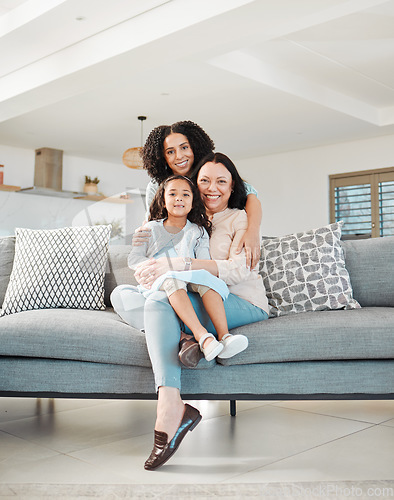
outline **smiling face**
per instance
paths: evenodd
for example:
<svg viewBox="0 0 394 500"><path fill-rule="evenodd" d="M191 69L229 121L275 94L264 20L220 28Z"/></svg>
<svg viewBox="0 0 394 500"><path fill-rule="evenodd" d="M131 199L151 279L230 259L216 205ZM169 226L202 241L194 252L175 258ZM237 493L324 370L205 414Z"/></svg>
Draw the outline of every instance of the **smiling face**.
<svg viewBox="0 0 394 500"><path fill-rule="evenodd" d="M212 215L225 210L228 206L228 202L232 192L233 184L232 175L223 164L219 163L208 162L200 168L197 178L197 185L199 190L208 215Z"/></svg>
<svg viewBox="0 0 394 500"><path fill-rule="evenodd" d="M174 218L186 218L192 208L193 200L193 194L189 184L186 180L176 179L169 182L166 186L164 193L164 198L165 206L167 210L169 219Z"/></svg>
<svg viewBox="0 0 394 500"><path fill-rule="evenodd" d="M163 146L164 146L164 157L167 163L174 175L188 175L190 172L194 162L194 155L188 140L187 137L182 134L176 133L172 133L165 138Z"/></svg>

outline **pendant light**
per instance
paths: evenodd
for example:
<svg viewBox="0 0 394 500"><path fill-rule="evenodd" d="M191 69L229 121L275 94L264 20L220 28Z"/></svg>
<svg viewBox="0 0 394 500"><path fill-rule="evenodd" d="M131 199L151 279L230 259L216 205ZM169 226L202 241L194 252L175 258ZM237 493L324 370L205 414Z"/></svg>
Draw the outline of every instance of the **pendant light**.
<svg viewBox="0 0 394 500"><path fill-rule="evenodd" d="M146 116L138 116L138 120L140 120L141 124L141 146L127 149L124 153L122 158L124 165L130 168L139 169L143 169L143 164L141 155L143 143L143 121L146 120Z"/></svg>

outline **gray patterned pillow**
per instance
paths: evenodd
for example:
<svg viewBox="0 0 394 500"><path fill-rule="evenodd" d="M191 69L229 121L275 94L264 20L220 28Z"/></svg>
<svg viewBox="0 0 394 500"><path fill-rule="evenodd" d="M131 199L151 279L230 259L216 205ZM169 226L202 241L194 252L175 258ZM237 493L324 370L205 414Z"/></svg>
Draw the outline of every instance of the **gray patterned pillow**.
<svg viewBox="0 0 394 500"><path fill-rule="evenodd" d="M345 267L343 252L340 243L342 221L316 229L277 238L262 239L262 259L260 265L260 273L263 278L269 304L271 317L280 316L292 313L333 309L352 309L361 307L353 297L349 275Z"/></svg>
<svg viewBox="0 0 394 500"><path fill-rule="evenodd" d="M9 283L6 292L2 309L2 315L6 315L33 309L57 308L104 309L104 280L111 226L99 226L71 227L49 230L16 229L15 257Z"/></svg>

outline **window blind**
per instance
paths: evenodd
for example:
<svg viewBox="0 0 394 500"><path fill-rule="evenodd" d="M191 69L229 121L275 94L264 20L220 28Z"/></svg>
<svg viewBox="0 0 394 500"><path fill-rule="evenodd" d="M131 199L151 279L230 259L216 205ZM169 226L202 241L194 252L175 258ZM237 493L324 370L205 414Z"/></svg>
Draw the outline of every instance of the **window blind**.
<svg viewBox="0 0 394 500"><path fill-rule="evenodd" d="M347 235L364 235L371 236L372 228L371 190L370 184L363 184L359 185L355 185L335 187L335 215L336 221L343 220L344 224L342 234Z"/></svg>
<svg viewBox="0 0 394 500"><path fill-rule="evenodd" d="M394 166L389 168L332 175L330 177L330 222L342 221L345 223L342 229L343 239L394 236Z"/></svg>
<svg viewBox="0 0 394 500"><path fill-rule="evenodd" d="M394 236L394 181L387 181L385 182L379 182L379 208L380 230L380 236Z"/></svg>

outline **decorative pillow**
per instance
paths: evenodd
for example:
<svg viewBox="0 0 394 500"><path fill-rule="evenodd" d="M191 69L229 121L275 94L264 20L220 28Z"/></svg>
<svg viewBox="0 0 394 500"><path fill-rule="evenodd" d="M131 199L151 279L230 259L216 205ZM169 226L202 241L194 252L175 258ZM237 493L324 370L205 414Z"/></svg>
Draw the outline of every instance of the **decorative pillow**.
<svg viewBox="0 0 394 500"><path fill-rule="evenodd" d="M72 227L50 230L36 230L17 228L15 232L16 238L14 263L3 303L2 316L32 309L56 308L104 309L104 281L111 225L99 225L97 226Z"/></svg>
<svg viewBox="0 0 394 500"><path fill-rule="evenodd" d="M334 309L352 309L361 307L353 297L349 276L346 268L342 248L340 244L341 229L344 222L340 221L317 229L276 238L262 239L262 260L260 264L260 273L263 278L272 317L301 312Z"/></svg>

